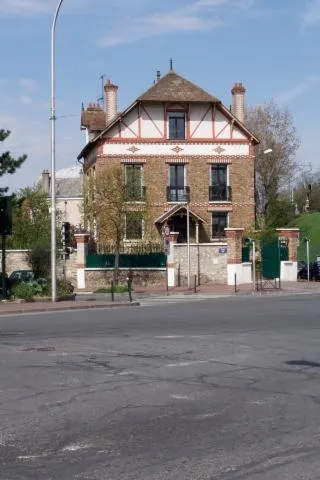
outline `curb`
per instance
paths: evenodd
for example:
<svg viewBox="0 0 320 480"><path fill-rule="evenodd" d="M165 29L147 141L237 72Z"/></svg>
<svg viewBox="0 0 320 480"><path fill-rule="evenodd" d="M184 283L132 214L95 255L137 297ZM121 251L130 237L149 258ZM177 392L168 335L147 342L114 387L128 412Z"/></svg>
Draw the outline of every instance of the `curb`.
<svg viewBox="0 0 320 480"><path fill-rule="evenodd" d="M0 310L0 316L7 316L13 314L19 314L40 313L44 312L46 313L51 312L79 310L100 309L112 308L121 307L133 307L140 306L140 303L135 301L130 303L117 303L111 304L113 303L102 305L103 304L97 305L90 305L68 306L62 306L38 308L38 309L34 308L25 310L26 309L16 309L4 312Z"/></svg>

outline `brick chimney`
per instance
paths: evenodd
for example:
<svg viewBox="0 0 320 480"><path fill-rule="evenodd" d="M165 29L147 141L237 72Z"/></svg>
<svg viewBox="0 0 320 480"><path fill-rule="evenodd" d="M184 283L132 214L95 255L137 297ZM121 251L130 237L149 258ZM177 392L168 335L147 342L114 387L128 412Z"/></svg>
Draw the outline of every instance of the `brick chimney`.
<svg viewBox="0 0 320 480"><path fill-rule="evenodd" d="M43 191L46 195L49 195L50 185L50 174L48 170L46 169L42 171L41 178L41 187Z"/></svg>
<svg viewBox="0 0 320 480"><path fill-rule="evenodd" d="M232 113L242 122L244 122L244 112L245 94L246 90L242 83L240 82L236 82L233 86L231 90L232 96Z"/></svg>
<svg viewBox="0 0 320 480"><path fill-rule="evenodd" d="M107 80L107 81L104 87L106 100L106 122L107 124L116 116L117 112L117 96L118 86L112 84L110 80Z"/></svg>

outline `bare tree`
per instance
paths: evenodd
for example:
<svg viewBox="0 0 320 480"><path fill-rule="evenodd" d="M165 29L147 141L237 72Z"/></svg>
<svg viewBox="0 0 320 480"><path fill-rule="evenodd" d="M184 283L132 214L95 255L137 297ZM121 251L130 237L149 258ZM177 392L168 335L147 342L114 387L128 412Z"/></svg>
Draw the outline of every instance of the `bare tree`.
<svg viewBox="0 0 320 480"><path fill-rule="evenodd" d="M141 184L141 176L139 179L139 172L135 173L135 177L131 178L130 185L126 180L123 167L119 166L109 166L102 170L98 170L96 178L91 174L88 179L85 186L83 211L85 224L91 231L95 230L98 243L107 245L113 248L115 254L114 277L114 281L117 286L119 275L119 255L125 239L127 239L133 242L141 240L143 236L144 222L147 215L147 204Z"/></svg>
<svg viewBox="0 0 320 480"><path fill-rule="evenodd" d="M271 100L262 105L248 108L246 114L246 124L259 139L260 143L256 148L256 158L255 163L256 179L256 206L258 215L265 215L271 202L277 198L279 191L284 188L285 184L288 184L296 171L298 166L295 156L300 144L291 114L287 109L282 109L272 100ZM270 152L265 154L266 150Z"/></svg>

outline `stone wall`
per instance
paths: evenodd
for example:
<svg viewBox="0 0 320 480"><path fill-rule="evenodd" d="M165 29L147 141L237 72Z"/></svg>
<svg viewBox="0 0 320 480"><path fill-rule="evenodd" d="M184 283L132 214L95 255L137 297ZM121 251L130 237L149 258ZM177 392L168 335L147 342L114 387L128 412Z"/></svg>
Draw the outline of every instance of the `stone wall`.
<svg viewBox="0 0 320 480"><path fill-rule="evenodd" d="M165 287L166 283L166 269L162 268L156 269L131 269L133 270L125 269L119 269L119 283L126 286L129 270L132 274L132 282L133 290L135 285L140 286L161 285ZM113 279L113 269L85 268L85 289L88 291L94 291L100 288L109 288Z"/></svg>
<svg viewBox="0 0 320 480"><path fill-rule="evenodd" d="M200 276L200 283L212 282L217 283L227 283L227 244L213 244L190 244L190 274L192 279L195 275ZM187 244L172 244L173 253L173 257L175 268L175 285L183 285L187 284L188 261L187 258Z"/></svg>
<svg viewBox="0 0 320 480"><path fill-rule="evenodd" d="M28 250L6 250L6 270L8 275L17 270L30 270L31 268L27 260L27 256ZM66 261L66 275L69 280L76 286L77 271L77 254L75 250L69 257ZM57 273L58 277L63 277L63 262L60 258L57 263ZM1 263L2 254L0 251L0 261Z"/></svg>

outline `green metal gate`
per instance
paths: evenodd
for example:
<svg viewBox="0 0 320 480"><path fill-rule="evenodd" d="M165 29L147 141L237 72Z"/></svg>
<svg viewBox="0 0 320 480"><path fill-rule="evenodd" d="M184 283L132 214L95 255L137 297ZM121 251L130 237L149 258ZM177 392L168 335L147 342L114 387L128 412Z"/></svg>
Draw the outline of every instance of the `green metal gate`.
<svg viewBox="0 0 320 480"><path fill-rule="evenodd" d="M288 246L280 240L276 238L277 239L270 239L264 242L262 246L261 252L262 262L262 277L266 279L271 279L280 278L280 271L281 261L285 261L288 260Z"/></svg>

